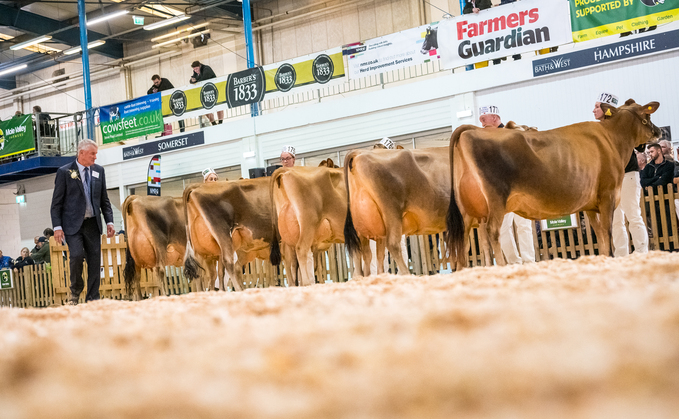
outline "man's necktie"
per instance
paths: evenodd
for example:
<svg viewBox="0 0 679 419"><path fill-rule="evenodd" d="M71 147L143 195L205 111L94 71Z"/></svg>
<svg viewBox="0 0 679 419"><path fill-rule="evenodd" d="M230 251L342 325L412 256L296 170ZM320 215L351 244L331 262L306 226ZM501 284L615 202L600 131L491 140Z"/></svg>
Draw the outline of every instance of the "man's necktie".
<svg viewBox="0 0 679 419"><path fill-rule="evenodd" d="M84 167L84 190L86 197L86 213L85 217L88 218L94 216L93 208L91 198L92 200L90 191L91 187L89 167Z"/></svg>

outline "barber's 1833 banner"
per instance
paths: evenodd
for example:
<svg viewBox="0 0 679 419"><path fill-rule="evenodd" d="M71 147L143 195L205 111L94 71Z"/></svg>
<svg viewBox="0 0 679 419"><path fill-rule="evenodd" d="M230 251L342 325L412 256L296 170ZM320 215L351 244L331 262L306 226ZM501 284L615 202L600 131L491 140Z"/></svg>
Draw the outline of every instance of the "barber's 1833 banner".
<svg viewBox="0 0 679 419"><path fill-rule="evenodd" d="M571 14L572 34L574 42L584 41L644 28L660 24L668 23L679 19L679 1L674 0L569 0Z"/></svg>
<svg viewBox="0 0 679 419"><path fill-rule="evenodd" d="M161 93L154 93L137 99L106 106L100 107L100 126L103 138L103 143L115 142L160 132L164 129L162 113L161 112Z"/></svg>
<svg viewBox="0 0 679 419"><path fill-rule="evenodd" d="M450 69L491 59L495 59L565 44L570 42L571 32L568 16L568 1L523 0L509 4L484 10L477 14L468 14L440 22L438 40L441 59L445 68Z"/></svg>

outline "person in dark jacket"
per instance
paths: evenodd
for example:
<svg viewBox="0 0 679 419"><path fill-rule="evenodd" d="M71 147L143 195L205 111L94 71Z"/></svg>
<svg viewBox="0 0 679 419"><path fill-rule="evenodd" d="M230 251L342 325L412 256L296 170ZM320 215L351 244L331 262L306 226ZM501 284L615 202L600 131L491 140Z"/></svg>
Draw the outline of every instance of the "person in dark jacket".
<svg viewBox="0 0 679 419"><path fill-rule="evenodd" d="M37 264L44 263L50 263L51 259L49 247L49 242L47 238L43 236L41 236L38 241L38 251L33 254L32 257L33 261Z"/></svg>
<svg viewBox="0 0 679 419"><path fill-rule="evenodd" d="M33 260L30 256L30 252L28 248L24 247L21 251L21 256L20 256L15 260L13 265L12 268L17 269L22 269L24 266L29 265L34 265L34 261Z"/></svg>
<svg viewBox="0 0 679 419"><path fill-rule="evenodd" d="M674 164L665 158L662 151L662 147L657 143L648 145L649 150L650 160L647 165L641 173L641 186L645 188L649 186L653 186L656 193L659 186L662 186L664 192L667 193L667 185L672 185L674 174ZM669 202L666 198L664 203L665 209L665 220L667 226L671 226L671 218L675 215L670 211ZM660 201L655 201L656 223L657 221L658 232L662 231L660 205ZM665 248L665 244L661 242L659 250L675 250L672 239L668 248ZM647 211L647 224L650 228L652 220L650 216L649 202L646 203ZM668 228L669 236L673 236L672 228ZM648 191L644 189L644 193L647 195Z"/></svg>
<svg viewBox="0 0 679 419"><path fill-rule="evenodd" d="M663 155L661 146L658 144L652 144L648 146L651 160L641 173L640 178L641 187L655 186L664 186L673 182L674 174L674 164L666 159Z"/></svg>
<svg viewBox="0 0 679 419"><path fill-rule="evenodd" d="M466 0L465 5L463 9L463 14L478 13L482 10L484 10L492 7L492 0Z"/></svg>
<svg viewBox="0 0 679 419"><path fill-rule="evenodd" d="M152 76L152 81L153 85L151 87L147 92L147 94L152 94L168 90L174 89L173 84L169 80L165 78L161 78L157 73ZM165 124L165 129L162 135L171 135L172 131L171 124ZM179 119L178 123L180 128L180 132L184 132L185 128L184 121Z"/></svg>
<svg viewBox="0 0 679 419"><path fill-rule="evenodd" d="M151 87L147 92L147 94L151 94L175 88L169 80L165 78L161 78L159 75L155 74L152 78L153 85Z"/></svg>
<svg viewBox="0 0 679 419"><path fill-rule="evenodd" d="M199 62L200 61L194 61L191 65L193 73L190 79L190 83L193 84L210 79L217 78L212 68ZM212 124L213 125L217 125L217 123L214 119L214 115L211 113L206 115ZM223 121L224 115L224 111L218 111L217 113L220 125Z"/></svg>

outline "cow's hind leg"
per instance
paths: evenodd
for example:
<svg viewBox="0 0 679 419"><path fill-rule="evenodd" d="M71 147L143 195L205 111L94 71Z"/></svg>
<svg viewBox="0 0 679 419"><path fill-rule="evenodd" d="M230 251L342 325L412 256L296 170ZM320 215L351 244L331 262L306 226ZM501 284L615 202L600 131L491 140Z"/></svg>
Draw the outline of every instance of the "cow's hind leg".
<svg viewBox="0 0 679 419"><path fill-rule="evenodd" d="M390 231L386 240L387 244L387 249L389 250L391 257L395 260L398 267L398 275L410 275L410 271L408 266L406 262L403 258L401 250L401 239L402 235L398 232L394 232Z"/></svg>
<svg viewBox="0 0 679 419"><path fill-rule="evenodd" d="M298 267L298 263L294 248L291 246L283 244L283 250L285 269L285 273L288 287L297 286L298 274L297 276Z"/></svg>
<svg viewBox="0 0 679 419"><path fill-rule="evenodd" d="M385 273L385 267L384 269L385 264L386 248L386 238L380 238L375 241L376 243L376 252L375 250L376 258L376 271L377 275Z"/></svg>
<svg viewBox="0 0 679 419"><path fill-rule="evenodd" d="M611 235L612 219L612 211L608 211L608 208L604 208L601 204L600 213L593 211L586 211L586 214L595 233L597 239L599 255L609 256L612 254L611 249L611 245L612 239Z"/></svg>
<svg viewBox="0 0 679 419"><path fill-rule="evenodd" d="M491 215L486 223L486 231L488 235L487 237L491 244L495 259L497 265L501 266L505 266L507 264L503 254L499 239L501 225L504 217L502 213L499 217ZM480 238L481 242L485 241Z"/></svg>

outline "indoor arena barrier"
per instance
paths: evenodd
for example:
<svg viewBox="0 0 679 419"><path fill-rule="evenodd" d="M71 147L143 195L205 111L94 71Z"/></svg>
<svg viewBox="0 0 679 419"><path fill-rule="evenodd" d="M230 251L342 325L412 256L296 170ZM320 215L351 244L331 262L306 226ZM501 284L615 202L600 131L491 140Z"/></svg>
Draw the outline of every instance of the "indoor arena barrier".
<svg viewBox="0 0 679 419"><path fill-rule="evenodd" d="M30 266L14 271L14 288L0 290L0 307L42 307L65 304L69 297L69 269L67 245L57 243L50 237L51 264ZM679 249L679 236L677 214L677 193L669 186L666 192L663 187L648 187L641 198L641 211L649 232L649 250L673 251ZM574 259L582 256L599 254L599 247L587 217L581 212L576 218L580 224L572 228L547 231L533 229L535 252L538 261L560 258ZM102 235L102 259L100 292L102 298L127 299L123 274L125 266L126 241L124 235L109 239ZM407 238L410 272L416 275L431 275L450 270L442 233L428 236L411 236ZM316 276L318 282L345 282L351 279L352 261L346 255L344 244L334 244L326 251L315 255ZM169 294L176 295L199 291L194 283L190 283L183 274L183 268L166 267L165 278L157 278L152 270L141 270L141 290L145 297L157 296L161 279L165 281ZM286 278L283 266L274 267L268 261L256 260L244 266L243 283L244 288L257 288L285 285ZM474 228L471 233L471 248L469 252L469 266L484 266L485 262L478 240L478 231ZM397 270L394 261L388 258L388 271L394 274ZM630 251L634 249L630 239ZM81 302L85 294L85 289L81 295Z"/></svg>

